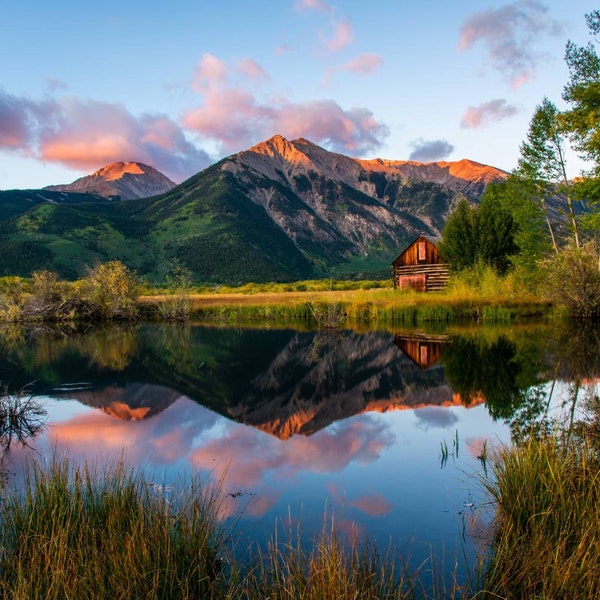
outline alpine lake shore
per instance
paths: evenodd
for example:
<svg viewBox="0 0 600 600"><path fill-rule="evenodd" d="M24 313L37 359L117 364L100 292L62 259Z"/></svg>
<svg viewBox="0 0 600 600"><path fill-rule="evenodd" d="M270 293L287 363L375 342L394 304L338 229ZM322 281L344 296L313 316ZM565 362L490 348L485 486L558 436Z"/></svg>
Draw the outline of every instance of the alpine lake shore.
<svg viewBox="0 0 600 600"><path fill-rule="evenodd" d="M144 483L142 474L121 464L100 468L88 465L75 467L65 458L40 459L31 463L23 489L13 489L8 481L2 483L0 509L0 598L271 598L275 599L312 598L591 598L600 596L600 432L597 423L585 428L563 425L529 432L522 443L508 446L488 458L490 476L481 482L495 508L492 540L465 582L424 584L419 572L410 572L392 549L379 549L367 539L348 542L325 516L322 533L308 549L295 540L273 540L266 551L244 565L234 557L230 547L230 533L220 522L221 490L198 480L187 482L170 501ZM345 282L323 281L234 288L197 292L191 288L164 290L141 289L132 313L137 319L170 320L247 325L257 322L323 328L366 328L435 325L466 319L480 323L503 323L529 319L562 319L560 308L542 297L519 294L499 284L488 289L461 287L431 294L395 290L386 282ZM3 428L27 418L27 413L36 407L34 398L5 390L1 399L0 421ZM432 566L441 558L431 557Z"/></svg>

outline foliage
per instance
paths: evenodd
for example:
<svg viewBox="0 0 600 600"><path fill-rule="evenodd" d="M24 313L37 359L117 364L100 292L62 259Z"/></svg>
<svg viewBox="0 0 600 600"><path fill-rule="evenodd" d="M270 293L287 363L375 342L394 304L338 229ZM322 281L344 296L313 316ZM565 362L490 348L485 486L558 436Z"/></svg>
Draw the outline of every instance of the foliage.
<svg viewBox="0 0 600 600"><path fill-rule="evenodd" d="M591 241L580 248L572 246L567 248L551 261L547 262L547 295L560 306L564 307L572 317L587 319L600 318L600 258L597 245Z"/></svg>
<svg viewBox="0 0 600 600"><path fill-rule="evenodd" d="M541 104L537 106L530 123L527 139L520 147L520 159L514 173L529 182L536 188L535 196L547 211L545 196L559 192L563 194L565 200L576 246L581 245L578 222L574 210L571 184L567 178L564 148L564 139L560 124L558 108L549 100L545 97ZM547 222L553 245L557 251L557 244L549 217Z"/></svg>
<svg viewBox="0 0 600 600"><path fill-rule="evenodd" d="M569 72L569 81L564 88L563 97L570 105L569 109L562 114L562 123L575 147L593 166L592 170L595 175L600 174L600 129L598 125L600 121L600 58L593 43L589 42L586 46L579 46L569 40L566 48L565 59ZM586 22L592 35L596 36L600 30L600 11L595 10L586 15Z"/></svg>
<svg viewBox="0 0 600 600"><path fill-rule="evenodd" d="M443 260L449 263L456 272L472 267L478 262L491 266L499 273L505 273L510 265L510 256L518 250L514 239L517 231L517 227L511 213L501 205L494 196L489 196L483 199L480 207L472 207L464 200L460 202L455 210L450 216L443 231L443 239L439 246L439 250Z"/></svg>
<svg viewBox="0 0 600 600"><path fill-rule="evenodd" d="M185 321L190 317L191 309L190 292L191 294L191 275L190 271L181 265L178 261L174 261L166 282L168 288L172 295L167 299L159 304L159 313L162 319L176 321Z"/></svg>
<svg viewBox="0 0 600 600"><path fill-rule="evenodd" d="M486 189L481 199L487 203L490 200L497 203L504 209L510 212L516 225L516 232L514 236L515 245L519 248L519 252L510 256L512 264L531 274L536 271L538 262L549 253L551 246L544 222L544 212L539 203L533 200L537 195L536 184L511 174L505 181L491 183Z"/></svg>
<svg viewBox="0 0 600 600"><path fill-rule="evenodd" d="M127 320L135 318L137 311L136 303L137 297L137 282L135 274L119 261L115 260L96 266L80 285L82 298L89 303L91 313L103 320L110 320L114 319Z"/></svg>

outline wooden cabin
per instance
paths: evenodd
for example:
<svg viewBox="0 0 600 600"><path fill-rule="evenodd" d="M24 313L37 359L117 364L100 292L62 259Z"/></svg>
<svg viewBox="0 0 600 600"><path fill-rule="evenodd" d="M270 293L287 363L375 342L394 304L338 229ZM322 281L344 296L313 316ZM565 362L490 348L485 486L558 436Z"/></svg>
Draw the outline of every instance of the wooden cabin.
<svg viewBox="0 0 600 600"><path fill-rule="evenodd" d="M437 245L440 239L421 235L412 242L393 262L393 274L394 288L403 289L410 287L416 290L425 292L441 290L446 286L449 275L448 265L440 262Z"/></svg>

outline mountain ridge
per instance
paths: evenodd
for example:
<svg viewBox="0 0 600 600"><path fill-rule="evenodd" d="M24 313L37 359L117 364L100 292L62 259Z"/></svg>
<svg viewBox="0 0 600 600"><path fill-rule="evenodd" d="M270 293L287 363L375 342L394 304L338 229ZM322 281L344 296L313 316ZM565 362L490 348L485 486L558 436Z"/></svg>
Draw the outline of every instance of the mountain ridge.
<svg viewBox="0 0 600 600"><path fill-rule="evenodd" d="M174 188L176 184L158 170L152 167L139 162L114 162L104 166L90 175L79 178L72 183L47 186L43 190L54 191L73 192L93 194L103 198L112 199L117 196L123 200L149 197L167 192Z"/></svg>

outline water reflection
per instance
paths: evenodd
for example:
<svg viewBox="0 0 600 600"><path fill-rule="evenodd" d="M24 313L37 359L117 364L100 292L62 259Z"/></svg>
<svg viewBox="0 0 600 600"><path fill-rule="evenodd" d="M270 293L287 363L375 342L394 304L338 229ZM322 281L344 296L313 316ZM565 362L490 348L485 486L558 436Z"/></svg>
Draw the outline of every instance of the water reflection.
<svg viewBox="0 0 600 600"><path fill-rule="evenodd" d="M5 387L4 391L0 391L0 461L6 457L14 443L26 447L44 428L47 414L41 402L24 391L11 393Z"/></svg>
<svg viewBox="0 0 600 600"><path fill-rule="evenodd" d="M600 372L600 336L597 326L578 327L461 331L448 331L443 336L412 332L359 334L351 331L302 332L290 330L239 330L197 327L144 325L133 327L115 327L84 332L39 328L5 330L0 345L0 380L27 387L35 394L75 400L121 420L143 421L164 411L183 395L228 418L257 428L281 439L289 439L299 434L310 436L340 420L357 414L426 407L419 417L420 423L450 427L452 418L438 407L485 404L493 419L514 420L520 430L531 420L544 418L552 391L547 382L569 381L576 397L586 383L595 383Z"/></svg>
<svg viewBox="0 0 600 600"><path fill-rule="evenodd" d="M485 458L494 444L509 440L509 426L514 437L551 418L550 402L559 388L578 390L599 380L599 331L541 326L465 330L451 327L442 334L410 331L356 333L349 330L312 332L287 329L231 329L190 326L140 324L87 331L11 328L0 337L0 379L21 387L27 384L34 397L43 398L49 413L48 429L35 440L36 451L43 455L56 452L74 457L118 458L124 450L128 461L154 474L160 483L170 483L193 468L223 480L228 501L223 515L243 513L243 519L252 521L252 538L268 537L277 519L292 528L301 522L307 535L322 527L324 510L336 510L337 522L362 531L386 547L392 535L395 545L407 544L417 565L437 548L461 545L460 528L484 530L485 521L479 512L478 485L464 473L486 471ZM13 448L14 472L27 453ZM445 468L440 470L440 447L445 442L448 450Z"/></svg>

